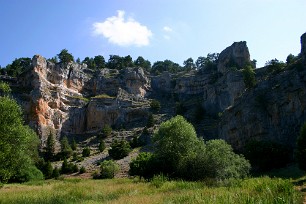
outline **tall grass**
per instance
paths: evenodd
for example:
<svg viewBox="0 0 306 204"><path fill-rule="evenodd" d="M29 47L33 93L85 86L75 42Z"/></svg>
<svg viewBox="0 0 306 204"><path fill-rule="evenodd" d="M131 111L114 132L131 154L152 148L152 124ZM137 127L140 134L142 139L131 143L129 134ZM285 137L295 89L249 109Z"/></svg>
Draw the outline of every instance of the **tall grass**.
<svg viewBox="0 0 306 204"><path fill-rule="evenodd" d="M0 191L0 203L27 203L31 204L64 203L125 203L123 204L131 203L135 204L139 203L143 204L148 203L210 203L236 203L262 203L266 204L275 203L301 203L301 196L293 187L289 180L273 179L267 177L241 180L234 180L223 183L219 183L219 186L209 187L203 182L170 181L160 177L151 183L139 181L138 182L128 179L97 180L68 179L61 181L52 180L44 182L5 185Z"/></svg>

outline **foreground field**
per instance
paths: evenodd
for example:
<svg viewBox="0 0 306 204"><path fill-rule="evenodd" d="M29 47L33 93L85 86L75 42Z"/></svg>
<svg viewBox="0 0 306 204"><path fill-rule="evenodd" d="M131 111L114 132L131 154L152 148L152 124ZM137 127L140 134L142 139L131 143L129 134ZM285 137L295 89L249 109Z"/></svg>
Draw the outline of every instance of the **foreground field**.
<svg viewBox="0 0 306 204"><path fill-rule="evenodd" d="M288 180L276 179L271 179L267 177L263 177L229 182L224 183L220 186L209 187L205 184L200 182L166 181L162 179L156 179L150 183L127 179L101 180L81 179L76 179L54 180L23 184L15 184L5 185L0 191L0 203L27 203L32 204L37 203L41 204L50 203L62 204L73 203L131 203L135 204L139 203L143 204L148 203L231 203L239 204L252 203L302 203L302 199L300 193L294 189L293 185Z"/></svg>

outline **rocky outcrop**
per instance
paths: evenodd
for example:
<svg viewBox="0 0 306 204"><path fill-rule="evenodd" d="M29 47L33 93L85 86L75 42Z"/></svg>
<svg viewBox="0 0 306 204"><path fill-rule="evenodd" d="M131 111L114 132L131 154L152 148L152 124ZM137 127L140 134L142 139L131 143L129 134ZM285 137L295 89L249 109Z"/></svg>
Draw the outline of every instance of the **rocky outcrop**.
<svg viewBox="0 0 306 204"><path fill-rule="evenodd" d="M27 100L20 100L25 112L26 120L40 135L43 147L47 137L50 133L54 134L58 140L61 135L78 134L83 134L87 132L93 132L101 130L105 124L115 125L121 122L128 122L142 118L147 117L148 100L143 99L149 88L150 81L141 68L127 68L120 71L105 69L99 72L94 72L88 69L85 64L70 63L65 65L60 63L56 64L47 61L42 56L36 55L32 61L33 68L22 74L19 78L20 89L26 89L31 90L23 97ZM94 96L98 96L91 99L89 99Z"/></svg>
<svg viewBox="0 0 306 204"><path fill-rule="evenodd" d="M229 47L228 47L220 53L218 60L218 72L222 73L226 73L230 67L235 67L239 69L241 69L242 68L249 63L250 63L250 56L248 48L245 41L240 41L242 42L235 42Z"/></svg>
<svg viewBox="0 0 306 204"><path fill-rule="evenodd" d="M19 102L24 108L26 121L39 133L43 146L49 134L52 133L56 135L58 140L61 135L87 134L97 134L106 124L116 127L144 127L149 114L150 102L149 98L155 98L163 100L162 113L158 118L170 118L174 113L176 104L185 109L185 116L192 121L196 111L199 106L204 110L202 120L196 123L198 132L199 136L206 138L223 138L232 144L237 149L241 149L249 141L253 139L262 140L273 140L293 147L301 124L306 120L306 69L295 69L294 65L277 73L267 75L268 71L264 68L255 70L257 83L254 88L246 89L241 69L250 63L250 54L245 42L236 42L220 53L216 69L186 72L172 74L165 72L158 76L151 76L140 68L127 68L120 70L106 69L94 71L87 68L85 64L69 63L65 65L60 63L56 64L47 61L39 55L33 56L32 69L22 74L18 79L19 89L23 91L19 96ZM306 33L301 38L301 55L304 61L304 68L306 68Z"/></svg>
<svg viewBox="0 0 306 204"><path fill-rule="evenodd" d="M244 93L241 97L237 98L233 106L227 108L223 113L222 121L219 125L219 137L229 142L237 149L243 149L244 145L251 140L268 140L284 144L289 147L293 148L296 142L296 138L299 132L301 124L306 120L306 73L294 70L290 70L282 73L268 80L261 82L256 88Z"/></svg>
<svg viewBox="0 0 306 204"><path fill-rule="evenodd" d="M305 66L306 64L306 33L304 33L301 37L301 53L304 64Z"/></svg>

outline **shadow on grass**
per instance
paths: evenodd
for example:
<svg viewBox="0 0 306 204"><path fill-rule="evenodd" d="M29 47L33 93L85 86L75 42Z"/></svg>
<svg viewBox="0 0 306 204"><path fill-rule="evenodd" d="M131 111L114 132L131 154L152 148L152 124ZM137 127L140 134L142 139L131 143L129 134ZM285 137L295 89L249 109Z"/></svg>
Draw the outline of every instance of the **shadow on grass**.
<svg viewBox="0 0 306 204"><path fill-rule="evenodd" d="M255 175L257 176L261 176L266 175L266 176L279 178L286 179L293 179L295 180L303 177L306 175L304 171L300 170L296 164L292 164L288 166L283 168L278 169L274 169L270 171L261 173L260 175Z"/></svg>

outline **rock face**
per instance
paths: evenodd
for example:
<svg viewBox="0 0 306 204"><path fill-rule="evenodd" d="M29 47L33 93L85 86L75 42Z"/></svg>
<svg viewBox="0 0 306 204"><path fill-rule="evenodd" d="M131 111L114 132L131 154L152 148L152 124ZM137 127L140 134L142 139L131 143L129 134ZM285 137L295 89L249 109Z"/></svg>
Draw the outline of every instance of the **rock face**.
<svg viewBox="0 0 306 204"><path fill-rule="evenodd" d="M32 61L33 68L19 77L19 81L21 86L31 90L26 96L27 100L22 100L22 105L25 111L26 120L37 131L41 138L42 145L43 147L49 134L54 134L58 140L61 135L77 134L81 134L89 132L96 132L102 129L105 124L116 125L121 122L126 123L131 121L142 120L148 116L147 111L149 102L144 97L149 87L150 82L141 68L128 68L120 71L105 69L100 72L94 72L88 69L85 64L70 63L66 65L47 62L42 56L36 55ZM98 96L95 98L89 99L92 96Z"/></svg>
<svg viewBox="0 0 306 204"><path fill-rule="evenodd" d="M228 47L220 53L218 61L218 71L222 73L224 73L228 71L228 68L233 67L235 67L239 69L243 68L246 64L250 63L250 56L248 48L245 41L240 41L242 42L237 42L233 43L230 47Z"/></svg>
<svg viewBox="0 0 306 204"><path fill-rule="evenodd" d="M257 84L254 88L246 89L241 69L250 62L250 54L245 42L234 43L219 54L218 64L215 69L196 71L185 73L172 74L165 72L158 76L150 76L140 68L127 68L120 70L104 69L96 71L91 70L85 65L75 63L61 64L54 64L37 55L33 57L32 69L22 74L17 81L23 93L19 94L19 101L24 108L26 121L39 133L43 147L49 133L55 134L58 140L61 135L88 134L97 134L106 124L120 128L144 127L149 114L150 102L149 98L156 98L162 101L161 118L169 118L174 115L176 105L185 110L181 113L191 121L201 117L200 121L194 122L199 136L209 139L214 138L221 138L227 140L236 149L241 149L249 140L270 140L285 144L293 147L301 125L306 119L306 33L301 38L301 55L304 61L304 69L287 68L279 73L269 74L267 68L255 69ZM203 109L200 116L196 114L198 109Z"/></svg>
<svg viewBox="0 0 306 204"><path fill-rule="evenodd" d="M303 61L306 66L306 33L304 33L301 37L301 52Z"/></svg>

